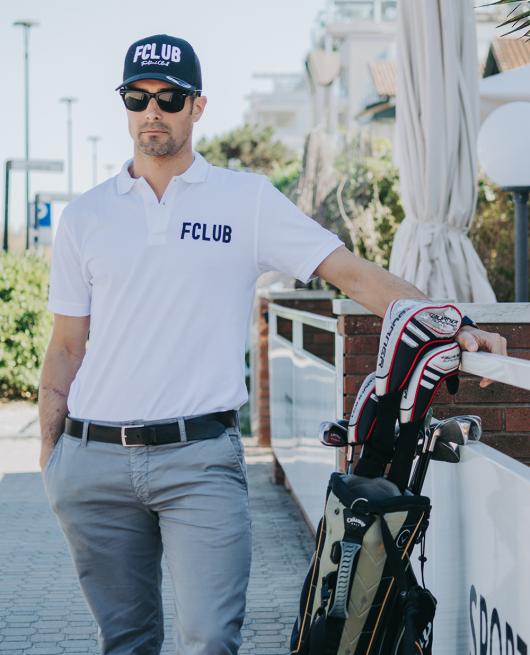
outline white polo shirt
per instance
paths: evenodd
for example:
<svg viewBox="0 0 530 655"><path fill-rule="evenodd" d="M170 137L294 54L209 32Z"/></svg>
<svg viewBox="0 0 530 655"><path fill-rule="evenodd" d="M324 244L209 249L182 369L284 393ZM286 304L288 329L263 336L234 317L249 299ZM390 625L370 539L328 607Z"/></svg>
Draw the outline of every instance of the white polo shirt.
<svg viewBox="0 0 530 655"><path fill-rule="evenodd" d="M344 242L303 213L262 175L234 171L210 165L200 154L194 152L194 162L183 174L173 177L160 201L144 178L132 178L127 169L133 160L126 161L120 173L76 198L64 210L57 230L52 255L48 310L70 316L91 316L87 352L71 386L67 402L70 416L100 421L157 420L239 408L249 399L245 383L245 348L257 277L268 270L287 272L306 284L321 261Z"/></svg>

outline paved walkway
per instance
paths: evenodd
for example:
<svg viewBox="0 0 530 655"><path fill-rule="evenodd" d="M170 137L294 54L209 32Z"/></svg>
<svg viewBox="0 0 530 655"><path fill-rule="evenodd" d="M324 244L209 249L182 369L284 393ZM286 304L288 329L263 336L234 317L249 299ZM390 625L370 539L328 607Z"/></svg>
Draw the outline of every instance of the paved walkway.
<svg viewBox="0 0 530 655"><path fill-rule="evenodd" d="M25 402L0 406L0 655L49 655L73 653L98 654L96 638L97 630L80 590L66 544L55 517L48 506L38 466L39 438L35 408ZM248 593L247 614L243 629L244 641L239 655L287 655L291 626L297 611L298 597L313 547L312 537L298 510L286 490L270 483L271 455L269 450L258 448L254 440L244 437L248 470L253 529L253 559ZM166 636L162 655L175 655L172 634L173 610L168 571L165 561L163 590Z"/></svg>

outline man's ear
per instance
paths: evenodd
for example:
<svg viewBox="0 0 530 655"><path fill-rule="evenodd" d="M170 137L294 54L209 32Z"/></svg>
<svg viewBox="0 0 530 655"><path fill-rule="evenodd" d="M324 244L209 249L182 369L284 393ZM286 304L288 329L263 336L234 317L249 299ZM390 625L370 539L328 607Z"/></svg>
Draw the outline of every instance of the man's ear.
<svg viewBox="0 0 530 655"><path fill-rule="evenodd" d="M197 122L201 117L203 113L207 103L207 96L199 96L194 99L192 110L192 118L193 122Z"/></svg>

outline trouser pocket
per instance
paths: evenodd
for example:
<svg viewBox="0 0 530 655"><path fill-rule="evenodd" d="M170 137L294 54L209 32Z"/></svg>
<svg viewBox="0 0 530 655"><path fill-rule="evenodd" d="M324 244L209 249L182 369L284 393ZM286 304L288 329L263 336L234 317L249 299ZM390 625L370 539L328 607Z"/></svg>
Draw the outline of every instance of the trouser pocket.
<svg viewBox="0 0 530 655"><path fill-rule="evenodd" d="M246 463L244 453L244 449L241 438L240 432L238 428L228 428L225 432L226 438L230 447L235 468L236 468L245 484L245 486L248 486L248 479Z"/></svg>

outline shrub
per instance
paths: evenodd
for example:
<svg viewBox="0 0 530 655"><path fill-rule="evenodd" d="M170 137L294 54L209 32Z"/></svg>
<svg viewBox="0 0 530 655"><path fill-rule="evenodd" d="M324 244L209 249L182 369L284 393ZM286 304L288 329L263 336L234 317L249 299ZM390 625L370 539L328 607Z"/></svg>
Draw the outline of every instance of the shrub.
<svg viewBox="0 0 530 655"><path fill-rule="evenodd" d="M288 178L298 174L299 157L280 141L274 138L274 131L272 127L263 127L246 123L242 126L219 136L208 139L204 137L199 140L196 149L213 165L243 170L247 169L280 180L284 177Z"/></svg>
<svg viewBox="0 0 530 655"><path fill-rule="evenodd" d="M357 254L388 269L393 240L397 229L404 216L399 190L399 170L393 165L391 144L383 139L365 143L358 140L336 162L339 183L323 202L314 218L339 235L347 247ZM514 208L512 195L497 188L481 173L478 180L478 199L476 211L469 234L471 241L487 271L488 277L499 302L514 301ZM335 288L318 278L310 284L310 288Z"/></svg>
<svg viewBox="0 0 530 655"><path fill-rule="evenodd" d="M514 216L515 210L512 194L501 190L490 182L485 176L479 177L477 209L469 235L476 250L487 271L489 280L499 302L513 302L515 297L514 238Z"/></svg>
<svg viewBox="0 0 530 655"><path fill-rule="evenodd" d="M365 144L358 142L337 160L337 169L341 180L333 195L333 201L336 205L339 216L348 233L351 249L357 254L388 269L394 235L404 215L399 192L399 173L392 160L391 144L381 138ZM344 211L340 212L339 201Z"/></svg>
<svg viewBox="0 0 530 655"><path fill-rule="evenodd" d="M375 139L369 142L362 142L359 138L337 159L336 166L339 182L335 188L325 199L315 216L318 221L336 233L355 254L388 268L393 240L398 227L404 216L399 190L399 173L392 160L391 144L383 139ZM335 288L318 278L309 284L311 288Z"/></svg>
<svg viewBox="0 0 530 655"><path fill-rule="evenodd" d="M0 397L11 399L19 398L36 400L43 358L51 332L52 322L52 314L46 309L48 288L49 264L43 257L34 253L9 253L1 252L0 257Z"/></svg>

